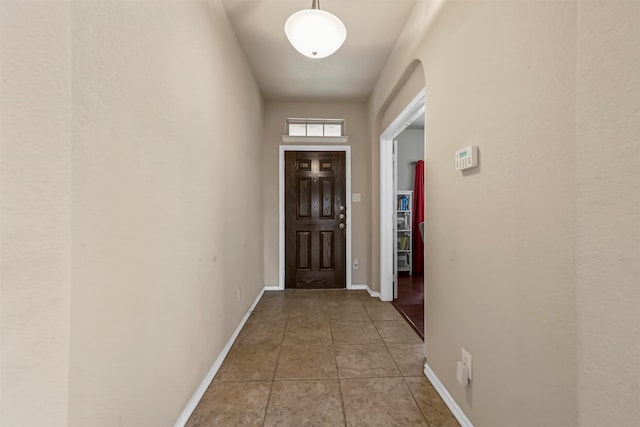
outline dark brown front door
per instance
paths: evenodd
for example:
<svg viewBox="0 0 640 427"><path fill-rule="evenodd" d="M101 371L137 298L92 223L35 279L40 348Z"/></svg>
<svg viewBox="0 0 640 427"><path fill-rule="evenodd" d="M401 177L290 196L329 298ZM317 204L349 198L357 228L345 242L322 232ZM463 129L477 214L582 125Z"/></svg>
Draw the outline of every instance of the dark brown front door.
<svg viewBox="0 0 640 427"><path fill-rule="evenodd" d="M345 168L345 152L285 152L285 280L286 288L309 288L313 289L345 287L345 237L346 233Z"/></svg>

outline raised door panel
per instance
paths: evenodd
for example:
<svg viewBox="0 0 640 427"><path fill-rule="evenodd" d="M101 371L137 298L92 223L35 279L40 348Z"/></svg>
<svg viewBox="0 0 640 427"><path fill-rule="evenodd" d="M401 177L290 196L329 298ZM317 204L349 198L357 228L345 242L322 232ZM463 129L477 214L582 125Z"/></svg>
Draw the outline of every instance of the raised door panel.
<svg viewBox="0 0 640 427"><path fill-rule="evenodd" d="M296 233L296 270L310 270L312 263L312 252L311 243L312 237L311 232L307 231L300 231Z"/></svg>
<svg viewBox="0 0 640 427"><path fill-rule="evenodd" d="M335 270L335 257L336 255L334 247L334 241L335 233L332 231L320 231L320 258L321 256L320 268L323 270Z"/></svg>
<svg viewBox="0 0 640 427"><path fill-rule="evenodd" d="M335 215L334 195L335 193L334 188L335 184L335 180L332 178L320 178L320 199L321 207L320 212L321 218L326 219L333 219Z"/></svg>
<svg viewBox="0 0 640 427"><path fill-rule="evenodd" d="M299 219L311 219L312 209L312 199L311 178L297 178L297 184L296 188L297 194L297 204L296 217Z"/></svg>

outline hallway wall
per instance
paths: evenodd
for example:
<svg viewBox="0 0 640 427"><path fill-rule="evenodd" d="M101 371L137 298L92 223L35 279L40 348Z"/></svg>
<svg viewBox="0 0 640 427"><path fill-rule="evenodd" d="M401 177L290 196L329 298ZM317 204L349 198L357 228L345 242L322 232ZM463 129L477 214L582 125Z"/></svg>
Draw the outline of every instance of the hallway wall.
<svg viewBox="0 0 640 427"><path fill-rule="evenodd" d="M68 418L70 266L71 256L70 226L71 130L69 126L71 109L70 22L70 3L45 1L0 1L0 232L0 425L16 427L65 426Z"/></svg>
<svg viewBox="0 0 640 427"><path fill-rule="evenodd" d="M16 427L65 426L164 426L173 425L263 286L261 166L263 118L263 100L219 0L178 2L172 0L145 2L82 1L2 2L2 384L2 413L0 423Z"/></svg>
<svg viewBox="0 0 640 427"><path fill-rule="evenodd" d="M576 181L577 187L576 214L576 273L578 336L578 383L579 425L584 426L622 426L638 424L640 417L640 168L640 6L639 2L621 2L591 1L578 3L578 28Z"/></svg>
<svg viewBox="0 0 640 427"><path fill-rule="evenodd" d="M274 101L265 103L265 125L264 132L262 189L265 203L264 232L264 255L265 285L276 286L278 282L278 257L279 253L278 238L278 182L279 176L278 165L279 145L305 145L304 143L288 144L283 143L281 136L284 132L286 118L334 118L345 119L346 135L350 136L347 144L336 145L351 145L352 171L352 193L361 193L362 203L352 203L352 257L359 259L359 268L352 271L352 283L357 284L370 284L368 260L370 259L370 206L369 168L368 161L370 152L365 103L297 102L278 102ZM349 260L348 269L352 265ZM315 143L306 145L320 145Z"/></svg>
<svg viewBox="0 0 640 427"><path fill-rule="evenodd" d="M370 123L385 122L387 105L406 105L412 98L396 91L416 57L423 63L426 86L426 197L430 209L426 221L426 345L427 361L475 426L544 425L618 426L635 424L640 416L640 310L640 176L638 172L640 121L637 103L640 98L640 4L636 2L419 2L379 80L369 103ZM463 173L453 171L454 150L470 144L480 146L480 168ZM467 390L455 383L455 365L463 345L474 357L474 380ZM372 129L374 148L383 125Z"/></svg>
<svg viewBox="0 0 640 427"><path fill-rule="evenodd" d="M371 132L377 136L393 118L385 110L388 105L405 106L417 93L397 92L403 75L416 58L422 62L426 87L425 164L425 198L429 207L425 222L425 300L425 337L427 362L475 426L575 425L577 421L577 396L575 278L575 90L576 3L565 2L450 2L437 9L437 2L419 2L370 99L370 121L380 125ZM463 173L454 170L454 151L468 145L479 145L480 167ZM473 383L466 389L457 384L455 374L462 346L473 355Z"/></svg>
<svg viewBox="0 0 640 427"><path fill-rule="evenodd" d="M73 126L73 283L71 307L70 418L71 426L171 425L178 417L263 286L261 166L262 98L220 2L190 1L117 2L112 1L73 2Z"/></svg>

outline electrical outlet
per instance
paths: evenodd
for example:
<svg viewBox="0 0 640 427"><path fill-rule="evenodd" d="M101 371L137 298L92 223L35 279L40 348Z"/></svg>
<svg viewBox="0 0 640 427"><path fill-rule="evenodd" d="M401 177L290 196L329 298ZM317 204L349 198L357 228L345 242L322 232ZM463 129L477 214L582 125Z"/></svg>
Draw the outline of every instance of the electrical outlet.
<svg viewBox="0 0 640 427"><path fill-rule="evenodd" d="M469 352L462 348L461 354L462 353L461 360L463 364L463 365L467 367L469 371L469 379L471 382L472 376L472 357Z"/></svg>

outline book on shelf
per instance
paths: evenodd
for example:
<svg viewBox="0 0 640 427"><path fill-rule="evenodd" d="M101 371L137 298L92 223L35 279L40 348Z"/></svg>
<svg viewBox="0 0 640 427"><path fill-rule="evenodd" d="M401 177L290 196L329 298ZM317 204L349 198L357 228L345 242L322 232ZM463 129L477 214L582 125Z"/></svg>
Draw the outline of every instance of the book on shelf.
<svg viewBox="0 0 640 427"><path fill-rule="evenodd" d="M409 209L409 197L405 195L403 195L398 197L397 202L397 210L402 211L408 211Z"/></svg>
<svg viewBox="0 0 640 427"><path fill-rule="evenodd" d="M407 235L403 235L398 238L398 249L401 250L407 250L408 248L409 243L409 239Z"/></svg>

